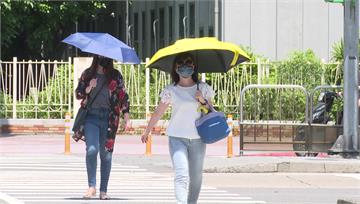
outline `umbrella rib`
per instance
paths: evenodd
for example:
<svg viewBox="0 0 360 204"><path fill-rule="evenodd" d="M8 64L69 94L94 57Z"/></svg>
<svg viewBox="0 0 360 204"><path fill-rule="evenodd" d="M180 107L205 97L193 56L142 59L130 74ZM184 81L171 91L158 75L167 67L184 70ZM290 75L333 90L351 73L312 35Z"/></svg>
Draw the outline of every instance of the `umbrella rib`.
<svg viewBox="0 0 360 204"><path fill-rule="evenodd" d="M221 52L220 54L218 50L215 50L216 56L217 54L219 61L220 59L220 63L221 63L223 67L223 71L226 72L226 67L224 59L221 57Z"/></svg>

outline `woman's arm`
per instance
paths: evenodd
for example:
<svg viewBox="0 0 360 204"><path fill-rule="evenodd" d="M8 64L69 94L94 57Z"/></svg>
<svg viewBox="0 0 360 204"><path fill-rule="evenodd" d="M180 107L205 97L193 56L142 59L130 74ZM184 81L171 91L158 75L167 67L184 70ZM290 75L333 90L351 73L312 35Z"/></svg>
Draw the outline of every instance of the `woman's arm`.
<svg viewBox="0 0 360 204"><path fill-rule="evenodd" d="M209 108L209 105L212 105L212 102L210 98L206 99L204 97L201 91L197 90L196 93L196 98L199 102L200 103L203 105L206 105L207 108Z"/></svg>
<svg viewBox="0 0 360 204"><path fill-rule="evenodd" d="M85 80L86 70L81 74L81 77L79 79L78 85L75 91L75 96L77 100L78 98L78 100L86 98L86 95L92 90L89 90L89 87Z"/></svg>
<svg viewBox="0 0 360 204"><path fill-rule="evenodd" d="M148 124L146 128L144 133L142 135L141 139L143 143L146 143L148 138L148 136L153 128L156 124L161 118L165 112L169 105L168 103L160 102L155 111L152 115Z"/></svg>
<svg viewBox="0 0 360 204"><path fill-rule="evenodd" d="M212 105L212 101L211 100L215 95L215 93L212 88L208 84L204 83L203 85L202 83L201 89L196 91L196 98L202 105L206 105L207 108L209 108L209 105Z"/></svg>

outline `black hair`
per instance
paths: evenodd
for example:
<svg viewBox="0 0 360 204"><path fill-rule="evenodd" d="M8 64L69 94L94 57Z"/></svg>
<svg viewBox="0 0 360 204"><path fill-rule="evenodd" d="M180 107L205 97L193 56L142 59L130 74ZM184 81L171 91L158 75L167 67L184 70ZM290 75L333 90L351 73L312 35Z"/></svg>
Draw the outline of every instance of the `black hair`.
<svg viewBox="0 0 360 204"><path fill-rule="evenodd" d="M176 62L181 59L185 59L189 57L190 58L193 60L194 66L194 72L191 77L196 84L199 81L198 76L198 69L196 65L197 64L192 54L188 52L184 52L177 55L174 59L172 66L171 77L174 84L175 85L177 85L180 79L180 78L177 72L176 71Z"/></svg>
<svg viewBox="0 0 360 204"><path fill-rule="evenodd" d="M92 63L91 65L87 70L85 77L85 81L90 81L96 74L96 70L101 58L97 55L95 55L94 54ZM104 67L104 73L108 83L109 83L111 79L114 72L114 69L113 60L109 58L106 58L111 61L110 62L107 67Z"/></svg>

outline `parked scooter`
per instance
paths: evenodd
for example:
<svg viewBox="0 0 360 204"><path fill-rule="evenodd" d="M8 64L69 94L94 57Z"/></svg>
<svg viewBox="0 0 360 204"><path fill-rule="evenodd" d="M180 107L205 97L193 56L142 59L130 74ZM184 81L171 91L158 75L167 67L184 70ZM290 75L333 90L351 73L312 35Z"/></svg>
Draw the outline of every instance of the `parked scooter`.
<svg viewBox="0 0 360 204"><path fill-rule="evenodd" d="M309 126L300 126L297 128L296 135L294 141L306 142L306 136L310 134L310 128L311 124L326 124L330 121L335 120L330 117L330 112L333 106L335 98L341 97L335 92L329 91L321 92L318 98L318 101L313 110L311 121L309 121ZM293 148L297 156L317 156L318 154L317 150L323 150L331 148L331 144L311 144L311 150L313 151L309 151L305 144L293 144ZM312 127L311 131L311 135L313 140L317 139L320 141L326 137L337 137L339 131L335 128L328 128L328 130L323 127ZM335 123L337 125L341 124L342 118L342 113L337 115ZM330 135L323 136L328 133Z"/></svg>

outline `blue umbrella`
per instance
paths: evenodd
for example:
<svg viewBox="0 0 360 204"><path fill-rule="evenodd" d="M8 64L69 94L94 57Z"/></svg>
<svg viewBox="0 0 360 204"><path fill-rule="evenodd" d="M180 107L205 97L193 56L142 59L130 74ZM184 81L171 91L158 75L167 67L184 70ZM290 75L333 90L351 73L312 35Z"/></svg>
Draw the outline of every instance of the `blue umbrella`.
<svg viewBox="0 0 360 204"><path fill-rule="evenodd" d="M72 34L61 41L74 46L85 52L91 53L107 57L118 61L123 63L134 64L139 64L140 60L135 51L135 50L116 38L109 34L105 33L87 33L79 32Z"/></svg>

